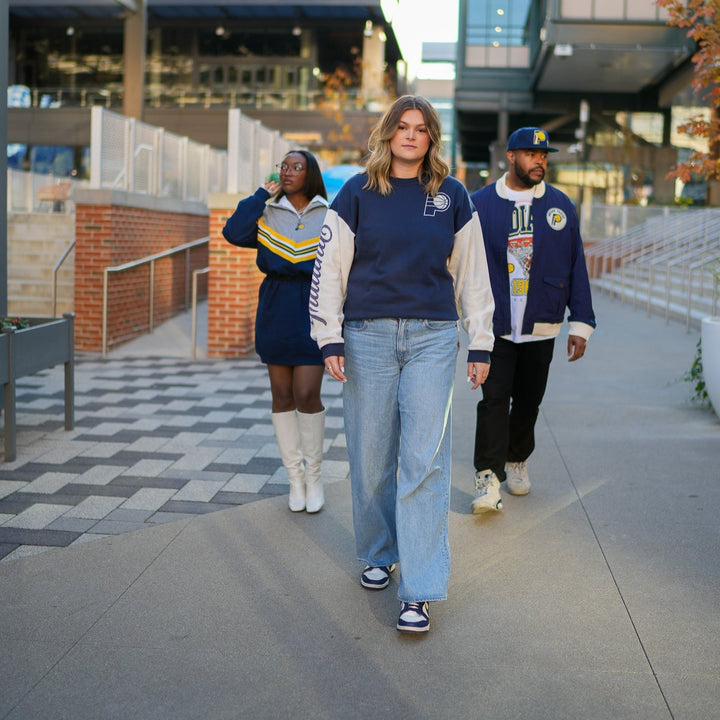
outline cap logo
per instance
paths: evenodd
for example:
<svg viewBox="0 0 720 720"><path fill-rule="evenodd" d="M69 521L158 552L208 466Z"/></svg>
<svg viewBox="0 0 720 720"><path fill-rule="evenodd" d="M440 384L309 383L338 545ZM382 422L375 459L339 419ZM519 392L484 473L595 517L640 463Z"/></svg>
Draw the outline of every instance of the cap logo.
<svg viewBox="0 0 720 720"><path fill-rule="evenodd" d="M544 130L537 127L523 127L513 132L509 137L506 149L508 151L519 149L531 150L534 149L541 149L548 152L557 152L556 148L549 147L549 134Z"/></svg>

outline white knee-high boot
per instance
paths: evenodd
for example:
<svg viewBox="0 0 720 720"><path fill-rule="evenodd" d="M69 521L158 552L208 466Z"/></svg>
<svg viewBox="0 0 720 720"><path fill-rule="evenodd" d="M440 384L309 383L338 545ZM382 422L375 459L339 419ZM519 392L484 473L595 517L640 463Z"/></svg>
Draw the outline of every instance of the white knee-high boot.
<svg viewBox="0 0 720 720"><path fill-rule="evenodd" d="M296 512L304 510L306 506L306 493L304 476L303 455L299 428L298 415L295 410L279 413L271 413L273 425L283 464L287 471L289 482L289 507L291 511Z"/></svg>
<svg viewBox="0 0 720 720"><path fill-rule="evenodd" d="M310 513L318 512L324 506L324 493L321 475L321 466L323 455L324 432L325 422L325 410L311 414L298 412L298 417L302 449L305 460L306 511Z"/></svg>

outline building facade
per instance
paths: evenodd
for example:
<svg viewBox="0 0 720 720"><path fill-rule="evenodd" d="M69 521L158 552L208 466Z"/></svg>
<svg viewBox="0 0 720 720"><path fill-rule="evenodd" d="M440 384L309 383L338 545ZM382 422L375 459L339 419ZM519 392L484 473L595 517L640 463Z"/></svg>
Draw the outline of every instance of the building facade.
<svg viewBox="0 0 720 720"><path fill-rule="evenodd" d="M262 3L240 0L10 0L8 84L29 90L29 107L9 109L8 141L31 149L16 162L33 165L32 149L61 145L72 149L72 166L81 175L86 172L82 151L89 143L89 107L99 104L218 148L227 145L227 109L235 107L335 162L354 162L363 154L368 131L389 99L405 89L403 58L384 9L398 0L357 3L338 0ZM47 164L50 151L33 153Z"/></svg>
<svg viewBox="0 0 720 720"><path fill-rule="evenodd" d="M628 202L651 198L656 202L672 202L675 187L664 178L667 171L677 160L678 150L672 146L673 106L681 102L679 95L686 94L692 72L690 59L696 48L683 29L668 26L666 13L651 0L459 0L460 13L455 98L457 141L463 160L475 171L467 174L470 186L498 176L504 168L507 135L519 126L534 125L547 129L560 153L553 157L554 179L563 181L576 201Z"/></svg>

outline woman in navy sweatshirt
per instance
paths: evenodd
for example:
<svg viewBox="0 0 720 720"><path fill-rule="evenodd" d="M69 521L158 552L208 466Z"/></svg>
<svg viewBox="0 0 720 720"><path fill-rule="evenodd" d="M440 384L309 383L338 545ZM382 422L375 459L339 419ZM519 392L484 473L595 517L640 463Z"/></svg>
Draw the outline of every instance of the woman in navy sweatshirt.
<svg viewBox="0 0 720 720"><path fill-rule="evenodd" d="M485 380L493 342L492 319L494 307L479 222L465 187L451 176L439 152L441 133L439 115L423 97L403 96L390 107L371 134L366 171L347 181L328 210L314 267L310 299L311 334L320 347L330 376L344 383L344 417L350 467L356 551L364 565L360 585L374 591L387 587L396 562L400 564L398 631L425 632L429 629L429 602L446 599L450 565L448 534L451 456L450 435L452 393L459 342L458 309L469 336L468 379L474 390Z"/></svg>

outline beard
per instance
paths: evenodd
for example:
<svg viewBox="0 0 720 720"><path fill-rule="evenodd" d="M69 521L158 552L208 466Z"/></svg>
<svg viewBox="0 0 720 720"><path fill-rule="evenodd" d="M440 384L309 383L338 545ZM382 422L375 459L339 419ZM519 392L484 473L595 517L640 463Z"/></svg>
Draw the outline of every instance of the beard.
<svg viewBox="0 0 720 720"><path fill-rule="evenodd" d="M528 189L536 186L544 179L545 171L542 167L537 168L541 173L538 179L537 179L521 169L516 161L513 165L513 169L515 177L520 184L524 185Z"/></svg>

